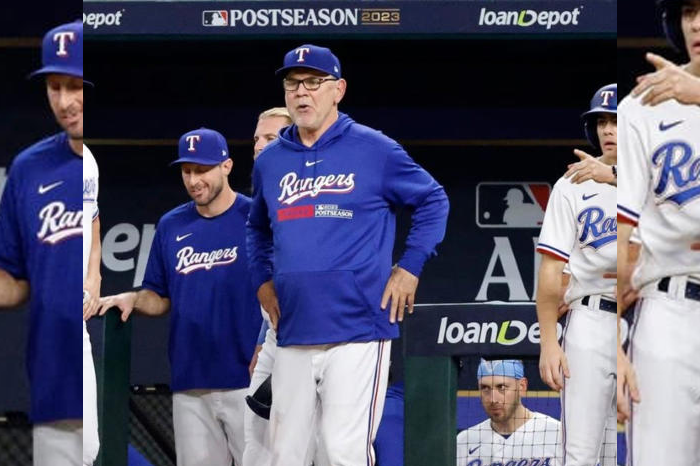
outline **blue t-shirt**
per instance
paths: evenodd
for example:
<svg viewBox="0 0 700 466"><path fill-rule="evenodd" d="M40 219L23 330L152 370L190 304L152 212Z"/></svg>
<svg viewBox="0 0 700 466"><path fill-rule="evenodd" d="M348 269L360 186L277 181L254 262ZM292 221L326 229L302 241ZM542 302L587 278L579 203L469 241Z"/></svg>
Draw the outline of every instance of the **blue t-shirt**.
<svg viewBox="0 0 700 466"><path fill-rule="evenodd" d="M33 422L42 423L65 419L82 419L82 328L81 324L82 254L82 159L71 150L66 133L61 133L39 142L20 153L13 162L0 204L0 267L16 278L28 280L30 284L30 311L26 361L31 388L31 401L30 416Z"/></svg>
<svg viewBox="0 0 700 466"><path fill-rule="evenodd" d="M195 389L234 389L248 387L250 381L248 368L255 346L262 319L259 305L249 277L245 238L245 225L250 207L250 199L238 193L234 203L227 211L213 218L205 218L198 213L193 202L186 203L170 211L160 219L151 249L143 283L143 287L171 300L171 320L169 350L173 391Z"/></svg>

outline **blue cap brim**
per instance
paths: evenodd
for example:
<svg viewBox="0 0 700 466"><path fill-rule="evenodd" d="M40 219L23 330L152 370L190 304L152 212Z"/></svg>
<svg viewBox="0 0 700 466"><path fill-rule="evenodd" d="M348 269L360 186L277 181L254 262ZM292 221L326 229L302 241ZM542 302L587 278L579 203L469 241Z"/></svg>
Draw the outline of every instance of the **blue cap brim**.
<svg viewBox="0 0 700 466"><path fill-rule="evenodd" d="M612 110L608 108L600 107L598 107L583 113L581 116L582 120L589 116L595 114L603 113L610 114L617 114L617 110Z"/></svg>
<svg viewBox="0 0 700 466"><path fill-rule="evenodd" d="M279 75L286 71L293 69L301 68L304 69L310 69L322 72L330 75L333 76L338 79L341 79L340 75L332 73L330 73L326 70L322 69L318 67L301 65L296 65L292 66L282 67L275 72L275 75Z"/></svg>
<svg viewBox="0 0 700 466"><path fill-rule="evenodd" d="M201 159L186 157L182 157L170 163L169 166L171 166L182 163L192 163L200 165L213 166L219 165L227 159L223 159L219 161L208 160L204 161Z"/></svg>
<svg viewBox="0 0 700 466"><path fill-rule="evenodd" d="M46 66L29 74L26 79L31 79L40 76L44 76L50 74L57 74L66 75L82 79L84 83L94 87L93 83L84 79L81 71L70 69L63 67L50 66Z"/></svg>

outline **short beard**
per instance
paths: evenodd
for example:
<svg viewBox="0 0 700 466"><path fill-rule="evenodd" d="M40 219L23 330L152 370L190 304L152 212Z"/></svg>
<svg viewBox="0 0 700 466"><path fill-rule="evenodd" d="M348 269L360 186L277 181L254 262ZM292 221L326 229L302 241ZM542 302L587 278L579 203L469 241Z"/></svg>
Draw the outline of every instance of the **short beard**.
<svg viewBox="0 0 700 466"><path fill-rule="evenodd" d="M505 413L504 420L510 424L513 420L515 416L516 411L520 403L516 402L517 403L513 403L509 406L505 406L504 409L504 415Z"/></svg>
<svg viewBox="0 0 700 466"><path fill-rule="evenodd" d="M83 139L83 134L81 131L80 133L74 132L67 132L69 139L74 140L82 141Z"/></svg>
<svg viewBox="0 0 700 466"><path fill-rule="evenodd" d="M72 131L68 129L61 126L63 130L67 133L69 139L74 140L83 140L83 132L82 127L78 133L77 129L76 131ZM59 124L60 126L60 121Z"/></svg>
<svg viewBox="0 0 700 466"><path fill-rule="evenodd" d="M212 195L206 200L202 202L200 202L194 201L197 206L203 207L207 206L217 199L221 193L223 189L223 183L221 183L217 186L212 188Z"/></svg>

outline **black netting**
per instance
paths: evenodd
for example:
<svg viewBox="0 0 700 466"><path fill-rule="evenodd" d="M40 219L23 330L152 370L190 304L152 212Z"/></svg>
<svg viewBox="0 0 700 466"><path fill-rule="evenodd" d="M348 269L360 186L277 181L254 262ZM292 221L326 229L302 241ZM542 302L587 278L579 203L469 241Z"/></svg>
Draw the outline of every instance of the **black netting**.
<svg viewBox="0 0 700 466"><path fill-rule="evenodd" d="M137 386L132 387L132 394L130 400L130 443L155 466L175 466L175 452L172 415L172 394L166 386L159 385L150 387Z"/></svg>
<svg viewBox="0 0 700 466"><path fill-rule="evenodd" d="M32 427L26 415L22 413L7 413L0 417L0 465L5 466L32 466Z"/></svg>

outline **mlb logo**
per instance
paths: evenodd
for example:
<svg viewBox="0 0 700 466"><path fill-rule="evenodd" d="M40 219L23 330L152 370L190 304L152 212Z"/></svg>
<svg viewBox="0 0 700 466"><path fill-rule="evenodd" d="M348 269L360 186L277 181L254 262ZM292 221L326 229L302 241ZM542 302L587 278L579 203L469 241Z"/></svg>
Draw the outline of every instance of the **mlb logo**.
<svg viewBox="0 0 700 466"><path fill-rule="evenodd" d="M224 10L207 10L202 12L202 22L203 26L210 27L228 26L229 22L229 18L228 11Z"/></svg>
<svg viewBox="0 0 700 466"><path fill-rule="evenodd" d="M536 182L484 182L478 184L476 188L476 224L482 228L541 228L549 196L551 192L551 187L548 183Z"/></svg>

